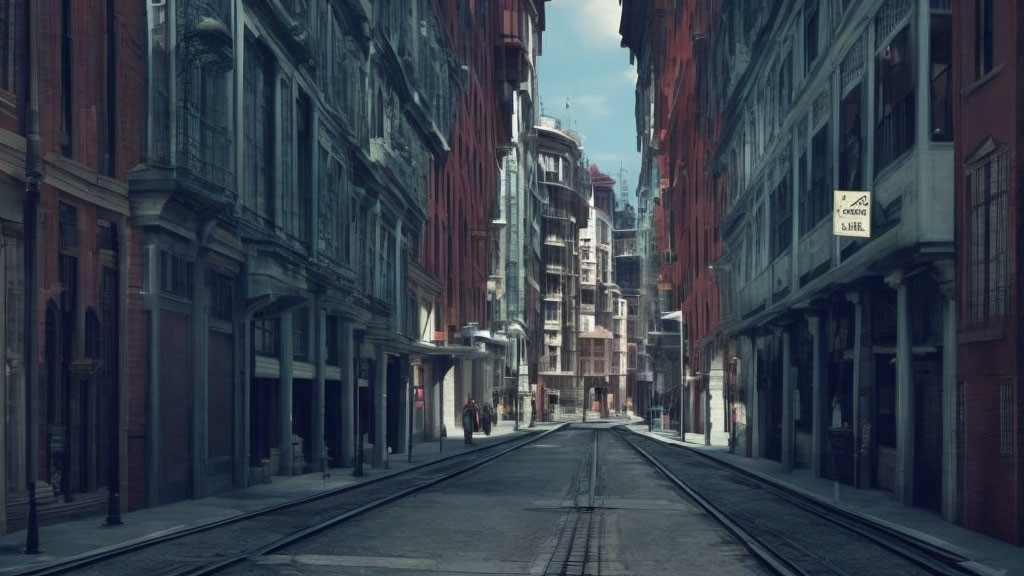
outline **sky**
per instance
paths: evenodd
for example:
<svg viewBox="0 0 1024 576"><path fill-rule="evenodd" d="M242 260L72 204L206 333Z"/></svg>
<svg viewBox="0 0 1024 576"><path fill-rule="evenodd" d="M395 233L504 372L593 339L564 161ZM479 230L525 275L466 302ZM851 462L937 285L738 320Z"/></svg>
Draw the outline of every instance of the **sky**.
<svg viewBox="0 0 1024 576"><path fill-rule="evenodd" d="M572 126L583 138L587 159L617 181L616 192L618 197L620 160L625 168L631 203L635 205L635 191L640 169L640 157L636 149L636 138L634 110L636 71L630 63L628 49L620 47L619 25L620 13L619 0L552 0L545 4L546 26L542 39L543 51L538 61L539 86L544 114L567 121L570 112ZM568 97L570 110L565 109Z"/></svg>

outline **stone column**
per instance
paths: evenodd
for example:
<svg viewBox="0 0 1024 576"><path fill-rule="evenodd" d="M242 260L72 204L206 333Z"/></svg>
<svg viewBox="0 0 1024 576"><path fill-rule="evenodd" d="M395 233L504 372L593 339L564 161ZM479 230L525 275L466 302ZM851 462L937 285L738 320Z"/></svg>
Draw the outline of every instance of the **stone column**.
<svg viewBox="0 0 1024 576"><path fill-rule="evenodd" d="M376 378L374 384L374 401L375 421L373 465L381 467L385 469L389 468L389 464L387 440L387 404L388 400L387 387L388 369L387 364L388 356L380 345L375 345L376 371Z"/></svg>
<svg viewBox="0 0 1024 576"><path fill-rule="evenodd" d="M780 464L783 472L789 472L793 470L794 452L794 434L793 411L792 407L793 399L792 387L793 385L790 368L791 362L791 342L789 326L785 326L782 330L782 384L783 388L782 403L782 442Z"/></svg>
<svg viewBox="0 0 1024 576"><path fill-rule="evenodd" d="M237 379L235 383L235 415L237 424L235 428L235 455L236 483L247 488L250 484L250 463L251 391L250 355L252 348L251 321L252 313L244 309L236 314L234 355ZM241 296L242 289L238 287L235 292L238 302L246 301Z"/></svg>
<svg viewBox="0 0 1024 576"><path fill-rule="evenodd" d="M853 485L857 487L862 486L860 481L861 453L861 438L862 432L861 420L862 416L861 409L861 379L863 375L862 364L865 353L863 343L863 307L861 301L860 293L856 291L849 291L846 296L847 300L855 306L854 317L854 353L852 383L852 412L851 425L853 436L853 446L854 466Z"/></svg>
<svg viewBox="0 0 1024 576"><path fill-rule="evenodd" d="M957 338L956 313L956 302L953 277L953 267L950 263L947 267L947 278L940 287L944 310L943 331L943 415L942 502L941 511L943 519L950 522L955 520L958 505L956 487L957 460L956 429Z"/></svg>
<svg viewBox="0 0 1024 576"><path fill-rule="evenodd" d="M900 504L909 505L913 504L914 470L914 443L915 417L911 322L909 302L909 287L903 271L896 271L884 279L890 287L897 290L897 349L896 353L897 371L896 377L897 383L896 422L897 442L895 495Z"/></svg>
<svg viewBox="0 0 1024 576"><path fill-rule="evenodd" d="M808 314L808 326L812 341L812 439L812 470L815 477L821 477L821 468L822 450L825 439L825 432L823 406L825 394L823 389L824 385L822 374L822 356L823 352L821 322L821 317L819 311L813 311Z"/></svg>
<svg viewBox="0 0 1024 576"><path fill-rule="evenodd" d="M355 368L356 350L354 340L354 327L352 321L342 321L340 328L340 353L339 358L341 374L341 407L335 407L341 409L342 439L341 453L342 461L337 466L350 467L354 465L354 444L356 440L355 417L355 403L356 375Z"/></svg>
<svg viewBox="0 0 1024 576"><path fill-rule="evenodd" d="M279 324L280 336L279 341L280 345L279 356L280 360L279 379L280 414L280 428L279 432L281 468L280 475L289 476L293 475L293 450L291 437L292 433L292 405L293 395L292 391L293 331L293 317L289 311L281 316Z"/></svg>
<svg viewBox="0 0 1024 576"><path fill-rule="evenodd" d="M313 470L320 470L327 455L324 449L325 437L325 373L326 351L326 312L322 305L320 298L316 296L311 310L312 324L314 331L313 345L314 375L313 413L314 431L310 453Z"/></svg>

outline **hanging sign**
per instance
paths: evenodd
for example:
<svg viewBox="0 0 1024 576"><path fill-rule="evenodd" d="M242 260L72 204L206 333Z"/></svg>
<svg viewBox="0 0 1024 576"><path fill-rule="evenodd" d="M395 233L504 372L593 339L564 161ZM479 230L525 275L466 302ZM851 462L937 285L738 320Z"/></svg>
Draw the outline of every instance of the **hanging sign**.
<svg viewBox="0 0 1024 576"><path fill-rule="evenodd" d="M851 191L835 190L834 194L833 233L838 236L870 237L871 221L871 194L867 191Z"/></svg>

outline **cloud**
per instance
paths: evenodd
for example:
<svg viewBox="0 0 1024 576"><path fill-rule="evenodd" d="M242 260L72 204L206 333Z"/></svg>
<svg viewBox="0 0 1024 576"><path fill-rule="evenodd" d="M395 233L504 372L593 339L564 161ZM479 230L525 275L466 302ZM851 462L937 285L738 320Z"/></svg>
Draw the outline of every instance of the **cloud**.
<svg viewBox="0 0 1024 576"><path fill-rule="evenodd" d="M635 66L630 66L622 72L622 76L628 83L631 86L635 86L638 79L638 74Z"/></svg>
<svg viewBox="0 0 1024 576"><path fill-rule="evenodd" d="M557 6L570 14L569 18L574 21L577 28L581 33L582 38L590 47L605 50L619 50L621 38L619 34L619 25L621 17L621 9L618 0L560 0L551 6Z"/></svg>
<svg viewBox="0 0 1024 576"><path fill-rule="evenodd" d="M584 94L570 97L571 104L575 109L593 116L606 116L610 114L610 110L606 96L599 94Z"/></svg>

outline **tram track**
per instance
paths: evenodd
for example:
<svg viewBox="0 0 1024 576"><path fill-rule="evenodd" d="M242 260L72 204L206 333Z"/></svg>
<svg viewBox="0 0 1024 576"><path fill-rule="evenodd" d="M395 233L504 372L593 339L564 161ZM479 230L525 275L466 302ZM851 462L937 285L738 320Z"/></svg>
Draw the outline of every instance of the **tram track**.
<svg viewBox="0 0 1024 576"><path fill-rule="evenodd" d="M615 429L618 437L628 444L673 484L710 514L771 571L784 575L848 574L933 574L952 575L975 574L966 564L970 560L933 545L913 539L849 513L838 510L766 481L744 470L682 446L668 444L620 427Z"/></svg>
<svg viewBox="0 0 1024 576"><path fill-rule="evenodd" d="M556 432L560 427L523 437L519 436L467 452L458 453L360 483L338 488L233 517L207 523L146 540L109 548L59 562L15 572L20 575L45 576L57 574L150 574L171 576L211 574L255 556L272 553L374 509L472 470Z"/></svg>

